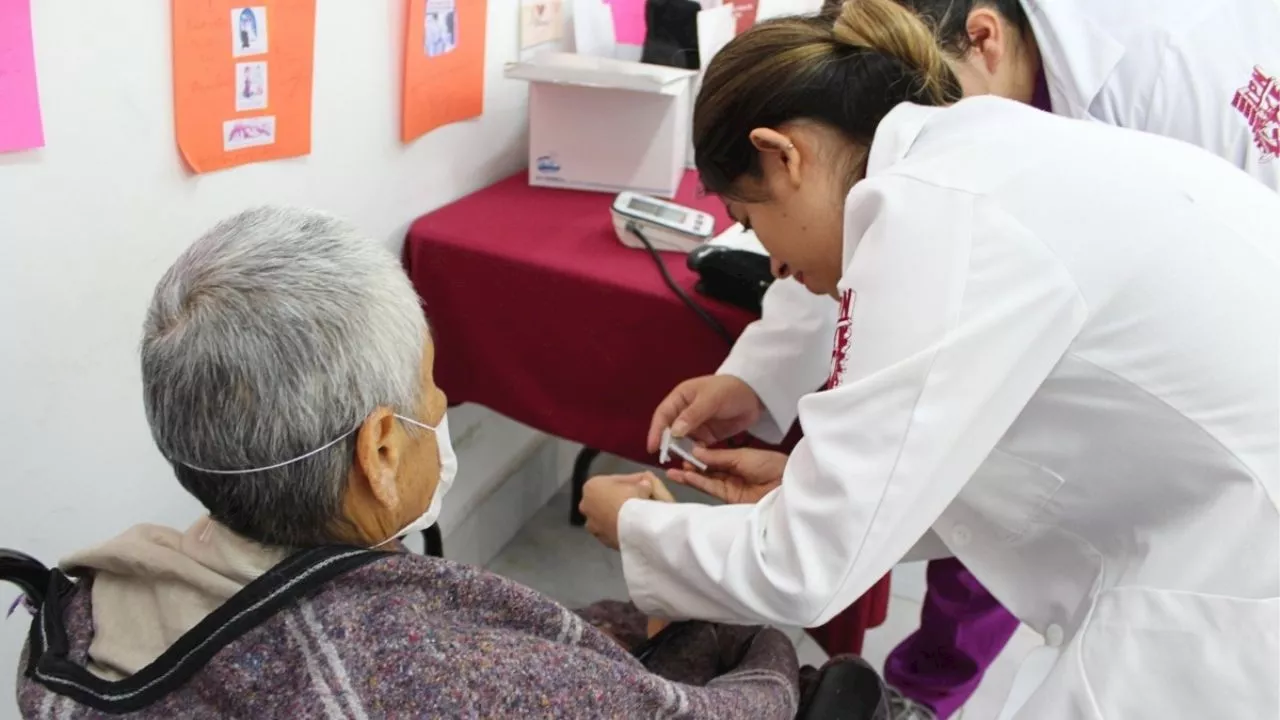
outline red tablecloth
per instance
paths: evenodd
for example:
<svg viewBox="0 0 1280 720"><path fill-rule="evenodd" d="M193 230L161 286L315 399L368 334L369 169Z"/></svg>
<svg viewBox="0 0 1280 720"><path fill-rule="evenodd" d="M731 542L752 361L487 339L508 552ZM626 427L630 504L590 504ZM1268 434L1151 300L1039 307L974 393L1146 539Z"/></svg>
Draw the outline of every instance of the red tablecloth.
<svg viewBox="0 0 1280 720"><path fill-rule="evenodd" d="M643 446L652 412L671 388L687 378L714 372L729 349L666 285L649 253L619 244L609 214L611 195L529 187L523 172L420 218L410 227L404 250L405 267L423 300L437 347L436 380L454 403L474 402L548 433L641 462L654 462ZM863 630L883 622L888 593L886 580L816 637L833 651L858 651ZM673 278L735 335L754 319L750 313L694 293L695 274L686 269L683 254L661 253ZM692 172L682 186L676 202L712 213L721 229L729 222L718 199L700 196Z"/></svg>
<svg viewBox="0 0 1280 720"><path fill-rule="evenodd" d="M409 230L405 248L406 265L423 301L438 347L436 380L454 402L475 402L551 434L638 461L653 461L643 446L652 411L678 381L714 371L729 348L666 287L650 254L621 245L612 228L609 212L611 195L529 187L522 173L418 219ZM683 254L661 253L673 277L735 335L754 318L747 312L694 294L695 275L685 267ZM712 198L699 197L692 180L681 191L678 201L714 213L719 227L728 223L722 206Z"/></svg>

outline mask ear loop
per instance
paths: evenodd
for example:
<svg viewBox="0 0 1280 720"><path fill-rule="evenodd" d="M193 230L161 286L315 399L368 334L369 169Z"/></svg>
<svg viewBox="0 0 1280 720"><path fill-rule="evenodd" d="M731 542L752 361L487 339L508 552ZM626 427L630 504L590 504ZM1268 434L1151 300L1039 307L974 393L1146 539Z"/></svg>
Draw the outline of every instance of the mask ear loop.
<svg viewBox="0 0 1280 720"><path fill-rule="evenodd" d="M200 472L215 475L236 475L262 472L280 468L304 460L328 449L347 438L362 426L358 425L333 440L311 451L291 459L271 465L255 468L235 470L219 470L203 468L187 462L170 459L175 463Z"/></svg>
<svg viewBox="0 0 1280 720"><path fill-rule="evenodd" d="M170 458L171 462L199 472L216 475L237 475L269 471L295 463L316 455L328 449L341 442L361 428L363 422L329 442L313 450L289 460L266 466L248 469L232 470L218 470L205 468L186 462ZM434 427L425 424L413 419L394 413L393 417L434 433L438 426Z"/></svg>
<svg viewBox="0 0 1280 720"><path fill-rule="evenodd" d="M436 426L431 426L414 419L397 414L393 415L393 416L402 421L418 427L425 430L435 433L439 427L439 422Z"/></svg>

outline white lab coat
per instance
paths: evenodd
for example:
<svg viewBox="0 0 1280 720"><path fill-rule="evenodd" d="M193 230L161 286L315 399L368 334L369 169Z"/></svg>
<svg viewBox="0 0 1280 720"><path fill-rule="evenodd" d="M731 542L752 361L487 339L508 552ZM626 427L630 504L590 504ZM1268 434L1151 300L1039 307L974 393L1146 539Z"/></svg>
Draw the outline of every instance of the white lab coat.
<svg viewBox="0 0 1280 720"><path fill-rule="evenodd" d="M1276 191L1280 191L1280 160L1257 144L1254 131L1267 123L1254 124L1233 102L1237 93L1248 87L1257 67L1267 77L1280 79L1280 2L1271 0L1022 0L1040 50L1054 113L1168 136L1198 145L1240 167Z"/></svg>
<svg viewBox="0 0 1280 720"><path fill-rule="evenodd" d="M1268 186L1280 192L1280 158L1266 157L1254 141L1254 131L1244 113L1232 105L1236 92L1248 86L1254 67L1280 79L1280 0L1022 0L1039 46L1054 113L1178 138L1200 146L1240 167ZM762 319L746 328L719 372L741 377L759 393L770 416L756 431L762 438L777 442L795 420L797 400L825 381L835 322L835 304L828 298L811 295L794 280L776 282L765 295Z"/></svg>
<svg viewBox="0 0 1280 720"><path fill-rule="evenodd" d="M839 289L854 292L847 354L839 384L798 402L805 436L790 456L781 486L758 504L715 507L629 501L620 514L620 538L628 589L642 610L661 616L816 626L835 616L884 575L930 528L1011 612L1045 636L1052 653L1037 689L1016 717L1035 719L1280 718L1280 239L1280 197L1209 153L1166 138L1060 118L987 96L942 109L901 105L882 122L872 146L867 175L849 194L845 214L845 270Z"/></svg>

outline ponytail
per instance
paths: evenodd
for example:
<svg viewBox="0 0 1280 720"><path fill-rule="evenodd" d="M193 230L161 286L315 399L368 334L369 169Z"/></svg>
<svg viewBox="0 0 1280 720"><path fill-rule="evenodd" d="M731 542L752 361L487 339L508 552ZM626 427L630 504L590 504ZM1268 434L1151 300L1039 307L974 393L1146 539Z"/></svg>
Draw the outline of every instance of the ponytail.
<svg viewBox="0 0 1280 720"><path fill-rule="evenodd" d="M748 137L754 128L776 128L797 120L813 120L836 130L856 144L869 148L877 126L889 111L903 102L934 106L956 102L961 96L960 86L929 29L919 18L892 0L848 0L833 23L832 16L782 18L758 24L734 39L715 56L705 73L694 111L693 140L697 168L706 191L729 196L740 177L761 175L760 157Z"/></svg>
<svg viewBox="0 0 1280 720"><path fill-rule="evenodd" d="M960 57L972 47L966 24L975 9L984 8L995 12L1014 31L1018 41L1034 43L1034 35L1029 18L1020 0L895 0L895 2L913 13L925 23L944 51L950 56ZM820 11L820 15L833 23L841 16L846 0L825 0Z"/></svg>
<svg viewBox="0 0 1280 720"><path fill-rule="evenodd" d="M933 33L920 17L894 0L847 0L834 21L833 36L838 40L856 48L865 48L894 58L917 73L925 91L937 105L953 102L958 94L958 84Z"/></svg>

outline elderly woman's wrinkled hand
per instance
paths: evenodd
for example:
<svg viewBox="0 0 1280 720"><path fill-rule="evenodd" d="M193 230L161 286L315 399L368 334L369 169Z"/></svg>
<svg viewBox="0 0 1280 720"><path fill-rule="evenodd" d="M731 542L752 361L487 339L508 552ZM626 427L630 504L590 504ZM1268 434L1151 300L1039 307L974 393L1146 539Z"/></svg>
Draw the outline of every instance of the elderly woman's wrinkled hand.
<svg viewBox="0 0 1280 720"><path fill-rule="evenodd" d="M650 499L671 502L675 500L657 477L648 472L623 475L608 475L594 477L585 484L579 510L586 518L586 529L603 544L613 549L619 549L618 530L618 521L623 503L633 499Z"/></svg>
<svg viewBox="0 0 1280 720"><path fill-rule="evenodd" d="M675 503L676 499L661 480L657 477L649 473L646 473L651 486L651 499L662 502Z"/></svg>

